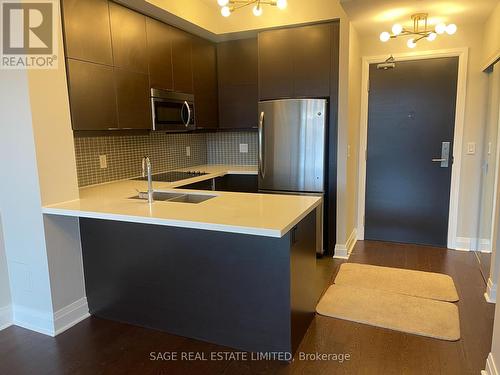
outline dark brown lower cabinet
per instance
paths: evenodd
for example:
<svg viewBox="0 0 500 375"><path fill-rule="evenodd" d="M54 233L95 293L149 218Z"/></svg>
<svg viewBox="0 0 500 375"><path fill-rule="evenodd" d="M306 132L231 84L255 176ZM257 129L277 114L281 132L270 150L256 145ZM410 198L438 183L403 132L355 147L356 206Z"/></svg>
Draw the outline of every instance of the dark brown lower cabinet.
<svg viewBox="0 0 500 375"><path fill-rule="evenodd" d="M118 120L113 68L108 66L68 59L67 64L68 79L72 126L74 130L104 130L118 128Z"/></svg>
<svg viewBox="0 0 500 375"><path fill-rule="evenodd" d="M117 99L118 123L120 129L152 129L150 98L149 81L147 74L137 73L115 68L116 95Z"/></svg>
<svg viewBox="0 0 500 375"><path fill-rule="evenodd" d="M235 192L258 193L258 180L257 175L251 175L229 174L224 176L198 182L179 187L179 189L207 190L224 191Z"/></svg>
<svg viewBox="0 0 500 375"><path fill-rule="evenodd" d="M314 317L314 309L319 297L315 285L316 253L316 212L311 212L281 238L166 226L81 218L80 225L86 291L90 315L164 331L175 335L192 338L249 352L275 352L288 353L288 360L296 350Z"/></svg>

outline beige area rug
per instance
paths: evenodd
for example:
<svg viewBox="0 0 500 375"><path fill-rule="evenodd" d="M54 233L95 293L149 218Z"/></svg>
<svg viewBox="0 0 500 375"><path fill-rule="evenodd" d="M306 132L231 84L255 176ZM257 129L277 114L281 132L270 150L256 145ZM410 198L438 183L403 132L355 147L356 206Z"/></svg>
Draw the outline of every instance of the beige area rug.
<svg viewBox="0 0 500 375"><path fill-rule="evenodd" d="M340 269L335 279L334 283L338 285L346 285L356 287L381 290L391 292L443 301L456 302L459 298L453 280L450 276L436 273L410 270L353 263L345 263L340 266Z"/></svg>
<svg viewBox="0 0 500 375"><path fill-rule="evenodd" d="M334 284L330 286L315 309L319 314L384 328L450 341L457 341L460 337L460 331L458 309L454 304L450 303L379 290L354 287Z"/></svg>

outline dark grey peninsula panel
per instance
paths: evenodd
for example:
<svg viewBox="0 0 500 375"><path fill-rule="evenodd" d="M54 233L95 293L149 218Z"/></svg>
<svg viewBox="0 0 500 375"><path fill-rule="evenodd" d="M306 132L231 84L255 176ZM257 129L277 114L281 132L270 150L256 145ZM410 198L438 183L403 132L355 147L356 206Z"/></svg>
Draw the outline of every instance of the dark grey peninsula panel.
<svg viewBox="0 0 500 375"><path fill-rule="evenodd" d="M295 352L313 317L318 296L314 285L316 261L315 254L315 212L312 212L282 238L276 238L154 225L80 218L86 289L90 313L97 316L147 327L252 352L266 352L270 351Z"/></svg>

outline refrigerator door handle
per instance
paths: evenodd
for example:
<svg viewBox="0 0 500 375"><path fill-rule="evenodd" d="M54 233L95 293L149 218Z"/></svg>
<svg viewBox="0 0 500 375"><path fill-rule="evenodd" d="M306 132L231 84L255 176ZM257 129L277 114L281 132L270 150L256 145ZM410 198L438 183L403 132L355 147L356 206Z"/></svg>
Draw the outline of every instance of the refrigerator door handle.
<svg viewBox="0 0 500 375"><path fill-rule="evenodd" d="M264 146L265 148L264 139L264 119L265 115L263 110L260 114L259 124L258 128L259 146L258 162L259 164L259 173L262 179L265 175L264 162Z"/></svg>

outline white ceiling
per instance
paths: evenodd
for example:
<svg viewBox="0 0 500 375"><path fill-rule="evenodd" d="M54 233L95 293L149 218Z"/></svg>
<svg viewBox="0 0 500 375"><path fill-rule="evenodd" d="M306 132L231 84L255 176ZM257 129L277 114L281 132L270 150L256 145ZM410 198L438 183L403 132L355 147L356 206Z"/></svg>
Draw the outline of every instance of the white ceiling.
<svg viewBox="0 0 500 375"><path fill-rule="evenodd" d="M363 35L370 35L379 34L383 31L390 31L391 26L396 22L408 27L413 25L410 16L415 13L426 12L429 16L429 23L432 25L442 22L449 23L454 23L459 27L464 24L473 23L477 23L485 21L500 0L453 0L449 1L431 0L392 0L388 1L380 0L340 0L341 4L349 18L358 32Z"/></svg>
<svg viewBox="0 0 500 375"><path fill-rule="evenodd" d="M338 0L288 0L288 5L286 9L282 10L272 6L263 6L263 16L255 17L252 13L252 6L246 7L235 12L226 18L221 15L217 0L115 0L132 8L199 35L215 40L242 37L246 35L254 34L259 30L297 24L310 23L334 19L345 18L345 13Z"/></svg>

